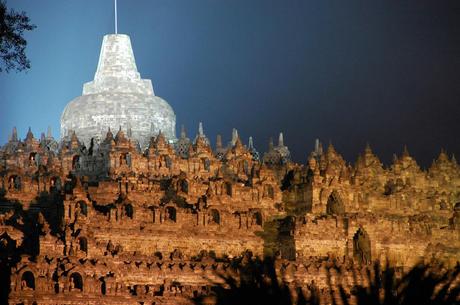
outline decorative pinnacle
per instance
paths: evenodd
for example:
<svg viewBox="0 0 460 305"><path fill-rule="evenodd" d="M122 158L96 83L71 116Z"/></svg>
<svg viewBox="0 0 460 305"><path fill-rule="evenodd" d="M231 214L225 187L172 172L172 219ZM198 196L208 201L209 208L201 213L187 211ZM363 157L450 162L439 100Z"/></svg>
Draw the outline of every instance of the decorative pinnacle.
<svg viewBox="0 0 460 305"><path fill-rule="evenodd" d="M110 140L113 139L113 132L112 134L111 130L109 126L107 133L106 134L106 139Z"/></svg>
<svg viewBox="0 0 460 305"><path fill-rule="evenodd" d="M185 127L182 123L181 127L181 131L180 136L182 138L186 138L186 132Z"/></svg>
<svg viewBox="0 0 460 305"><path fill-rule="evenodd" d="M372 150L369 142L366 142L365 153L367 153L371 154L372 152Z"/></svg>
<svg viewBox="0 0 460 305"><path fill-rule="evenodd" d="M279 147L283 147L284 145L284 139L283 134L284 133L280 132L278 141L278 145Z"/></svg>
<svg viewBox="0 0 460 305"><path fill-rule="evenodd" d="M403 152L402 156L404 157L408 157L410 156L407 145L404 145Z"/></svg>
<svg viewBox="0 0 460 305"><path fill-rule="evenodd" d="M128 122L127 125L127 135L130 139L132 136L132 130L130 122Z"/></svg>
<svg viewBox="0 0 460 305"><path fill-rule="evenodd" d="M248 148L250 149L254 149L253 140L252 136L249 137Z"/></svg>
<svg viewBox="0 0 460 305"><path fill-rule="evenodd" d="M235 145L238 138L238 132L236 128L233 128L232 133L232 139L231 141L233 147Z"/></svg>
<svg viewBox="0 0 460 305"><path fill-rule="evenodd" d="M11 138L11 139L13 142L17 142L18 141L17 128L15 127L13 127Z"/></svg>
<svg viewBox="0 0 460 305"><path fill-rule="evenodd" d="M52 138L52 135L51 126L48 126L47 131L47 137L48 139Z"/></svg>
<svg viewBox="0 0 460 305"><path fill-rule="evenodd" d="M199 126L198 131L199 136L204 136L204 133L203 126L202 122L199 122Z"/></svg>
<svg viewBox="0 0 460 305"><path fill-rule="evenodd" d="M32 139L34 138L33 134L31 130L31 127L29 127L26 137L26 139Z"/></svg>
<svg viewBox="0 0 460 305"><path fill-rule="evenodd" d="M216 138L216 147L217 149L221 149L222 147L222 138L220 134L218 134Z"/></svg>

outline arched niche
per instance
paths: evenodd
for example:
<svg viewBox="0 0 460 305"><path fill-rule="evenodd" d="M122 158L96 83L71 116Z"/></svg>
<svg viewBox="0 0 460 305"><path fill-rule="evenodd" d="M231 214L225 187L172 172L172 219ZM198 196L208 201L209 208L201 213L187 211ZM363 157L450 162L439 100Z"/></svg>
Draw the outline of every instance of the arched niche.
<svg viewBox="0 0 460 305"><path fill-rule="evenodd" d="M262 216L260 211L256 211L252 213L251 218L251 225L253 225L262 226L263 222L262 221Z"/></svg>
<svg viewBox="0 0 460 305"><path fill-rule="evenodd" d="M371 262L371 243L370 238L368 234L365 230L364 228L360 227L356 232L353 237L353 256L356 261L361 264L370 264Z"/></svg>
<svg viewBox="0 0 460 305"><path fill-rule="evenodd" d="M80 251L82 251L86 253L88 252L88 242L86 237L80 237L79 240L79 247Z"/></svg>
<svg viewBox="0 0 460 305"><path fill-rule="evenodd" d="M163 259L163 255L160 251L156 251L154 254L154 257L159 260L162 260Z"/></svg>
<svg viewBox="0 0 460 305"><path fill-rule="evenodd" d="M232 196L232 184L229 182L225 182L225 187L226 195L231 196Z"/></svg>
<svg viewBox="0 0 460 305"><path fill-rule="evenodd" d="M22 189L22 180L20 176L16 175L11 175L8 180L9 182L9 186L7 187L11 190L15 190L18 191Z"/></svg>
<svg viewBox="0 0 460 305"><path fill-rule="evenodd" d="M53 284L54 288L54 291L56 294L60 292L59 282L59 278L58 273L57 271L54 271L52 277L52 278L54 285Z"/></svg>
<svg viewBox="0 0 460 305"><path fill-rule="evenodd" d="M274 199L274 189L272 185L267 185L265 186L266 190L266 196L271 199Z"/></svg>
<svg viewBox="0 0 460 305"><path fill-rule="evenodd" d="M329 196L327 201L326 208L326 213L330 215L341 215L345 214L345 206L338 192L334 190Z"/></svg>
<svg viewBox="0 0 460 305"><path fill-rule="evenodd" d="M72 162L72 170L76 170L80 168L80 157L79 155L75 155L74 157L73 155Z"/></svg>
<svg viewBox="0 0 460 305"><path fill-rule="evenodd" d="M233 215L238 225L238 228L242 228L243 224L242 217L240 213L238 212L234 212Z"/></svg>
<svg viewBox="0 0 460 305"><path fill-rule="evenodd" d="M131 154L128 152L124 152L126 153L121 153L119 157L119 166L126 166L130 167L131 165L132 157L131 159Z"/></svg>
<svg viewBox="0 0 460 305"><path fill-rule="evenodd" d="M107 287L106 283L105 278L101 277L103 278L100 278L101 284L101 293L102 295L106 295L107 289Z"/></svg>
<svg viewBox="0 0 460 305"><path fill-rule="evenodd" d="M37 159L37 152L31 152L29 155L29 161L32 163L36 163Z"/></svg>
<svg viewBox="0 0 460 305"><path fill-rule="evenodd" d="M133 219L134 213L134 209L132 205L130 204L125 204L123 210L124 208L124 215L129 218L132 219Z"/></svg>
<svg viewBox="0 0 460 305"><path fill-rule="evenodd" d="M221 222L221 217L219 211L216 209L211 209L209 213L209 223L211 224L215 224L219 225Z"/></svg>
<svg viewBox="0 0 460 305"><path fill-rule="evenodd" d="M35 278L34 274L30 271L26 271L22 274L21 279L21 290L35 290Z"/></svg>
<svg viewBox="0 0 460 305"><path fill-rule="evenodd" d="M166 155L165 158L165 162L166 168L171 169L173 165L173 161L172 161L171 157L170 157Z"/></svg>
<svg viewBox="0 0 460 305"><path fill-rule="evenodd" d="M88 207L85 201L81 200L82 201L78 201L76 205L76 208L79 208L82 214L86 216L88 215Z"/></svg>
<svg viewBox="0 0 460 305"><path fill-rule="evenodd" d="M157 212L157 208L156 207L152 205L152 206L149 207L149 209L151 213L151 217L152 223L155 223L156 221Z"/></svg>
<svg viewBox="0 0 460 305"><path fill-rule="evenodd" d="M77 272L75 272L71 274L70 279L70 290L73 291L83 291L83 279L81 275Z"/></svg>
<svg viewBox="0 0 460 305"><path fill-rule="evenodd" d="M57 191L57 192L61 191L62 187L62 182L60 177L58 176L53 176L50 180L50 191Z"/></svg>
<svg viewBox="0 0 460 305"><path fill-rule="evenodd" d="M183 256L181 251L177 249L173 249L175 250L172 253L171 251L170 258L172 260L182 260Z"/></svg>
<svg viewBox="0 0 460 305"><path fill-rule="evenodd" d="M177 220L177 213L175 208L173 207L166 207L165 212L165 220L167 221L176 222Z"/></svg>
<svg viewBox="0 0 460 305"><path fill-rule="evenodd" d="M244 173L248 176L250 175L249 162L246 160L244 160L243 163L243 169Z"/></svg>
<svg viewBox="0 0 460 305"><path fill-rule="evenodd" d="M211 163L209 159L210 158L203 158L202 160L204 168L204 170L208 171L209 173L210 169Z"/></svg>
<svg viewBox="0 0 460 305"><path fill-rule="evenodd" d="M189 189L189 185L187 180L185 178L180 180L180 188L181 192L188 194Z"/></svg>

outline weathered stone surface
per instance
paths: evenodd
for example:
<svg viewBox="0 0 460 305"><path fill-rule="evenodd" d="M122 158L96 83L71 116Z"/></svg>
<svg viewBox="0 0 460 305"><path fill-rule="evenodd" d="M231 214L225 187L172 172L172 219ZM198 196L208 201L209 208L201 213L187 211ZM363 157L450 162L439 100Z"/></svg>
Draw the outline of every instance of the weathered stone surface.
<svg viewBox="0 0 460 305"><path fill-rule="evenodd" d="M67 105L61 116L61 137L70 137L74 131L78 137L85 145L89 146L92 137L98 142L103 138L109 128L115 131L121 128L132 133L132 138L138 141L141 147L145 148L148 144L151 137L155 135L160 131L171 141L175 141L175 116L174 112L168 103L154 94L151 81L147 79L141 79L136 66L129 36L120 34L113 34L104 36L98 65L94 80L84 85L82 96L76 98Z"/></svg>
<svg viewBox="0 0 460 305"><path fill-rule="evenodd" d="M164 304L188 304L191 297L208 293L219 272L231 272L230 264L248 250L256 257L278 254L284 280L305 286L313 280L321 287L327 285L326 265L339 262L346 272L355 268L351 263L367 265L376 258L406 269L421 261L436 259L451 267L460 260L459 200L460 172L457 162L442 153L429 171L423 172L406 151L390 168L384 168L368 147L355 166L348 165L332 146L325 152L313 153L307 165L288 163L260 163L238 138L227 146L212 150L201 129L194 142L189 142L186 156L176 150L161 133L151 140L146 152L140 152L131 139L121 129L115 136L109 131L100 145L85 150L76 135L61 143L58 152L48 148L53 138L36 140L30 130L24 142L14 137L0 151L1 180L0 233L2 252L10 267L11 291L8 298L10 304L28 303L49 304L133 304L158 302Z"/></svg>
<svg viewBox="0 0 460 305"><path fill-rule="evenodd" d="M0 289L0 303L27 304L190 304L190 298L209 294L211 286L223 279L218 275L236 273L234 266L257 257L269 256L276 257L277 268L288 285L306 287L314 281L320 288L328 285L328 266L337 265L350 282L361 279L350 276L357 269L363 271L374 260L388 261L397 268L406 269L421 261L439 260L449 267L460 262L460 166L443 151L427 172L422 170L406 150L389 168L384 167L368 145L354 166L347 163L331 144L324 152L319 140L306 165L291 163L289 150L281 133L276 148L272 142L261 160L250 139L248 147L243 145L235 129L232 134L232 141L224 147L220 136L213 150L201 124L192 142L182 130L179 141L175 141L175 116L168 104L154 95L150 81L139 78L128 35L108 35L104 39L95 80L84 85L83 95L70 103L62 115L61 141L55 141L49 133L36 140L30 130L22 142L14 129L8 143L0 149L0 275L2 280L9 280L10 289Z"/></svg>

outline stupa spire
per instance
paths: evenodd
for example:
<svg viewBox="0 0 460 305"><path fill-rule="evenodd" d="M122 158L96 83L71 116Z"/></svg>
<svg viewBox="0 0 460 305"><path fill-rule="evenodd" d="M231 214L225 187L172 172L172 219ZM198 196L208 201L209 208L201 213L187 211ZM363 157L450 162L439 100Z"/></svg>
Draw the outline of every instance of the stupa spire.
<svg viewBox="0 0 460 305"><path fill-rule="evenodd" d="M248 147L250 149L254 149L253 143L253 139L251 135L249 138Z"/></svg>
<svg viewBox="0 0 460 305"><path fill-rule="evenodd" d="M237 140L239 136L238 137L238 132L236 128L233 128L232 133L232 138L231 143L233 147L235 145Z"/></svg>
<svg viewBox="0 0 460 305"><path fill-rule="evenodd" d="M115 34L118 34L118 25L117 10L117 0L114 0L114 16L115 22L114 20L115 30Z"/></svg>
<svg viewBox="0 0 460 305"><path fill-rule="evenodd" d="M127 125L127 134L128 138L132 138L132 130L130 122L128 122Z"/></svg>
<svg viewBox="0 0 460 305"><path fill-rule="evenodd" d="M84 84L83 91L83 95L94 94L104 92L133 93L147 95L154 95L152 84L150 80L142 79L138 71L130 38L128 35L120 34L112 34L104 36L102 44L97 68L94 76L94 80Z"/></svg>
<svg viewBox="0 0 460 305"><path fill-rule="evenodd" d="M273 138L271 137L269 138L268 151L272 151L274 148Z"/></svg>
<svg viewBox="0 0 460 305"><path fill-rule="evenodd" d="M280 147L284 146L284 137L282 132L279 133L278 146Z"/></svg>
<svg viewBox="0 0 460 305"><path fill-rule="evenodd" d="M70 130L74 130L83 143L88 144L91 138L102 138L102 132L111 127L115 132L120 124L126 133L130 122L132 140L137 140L142 148L147 147L151 137L161 129L167 139L172 142L176 141L175 130L175 115L173 110L167 102L154 94L151 79L142 79L136 65L135 58L129 35L118 33L117 17L115 16L116 33L105 35L102 42L98 64L93 80L84 84L82 95L76 98L66 106L61 117L61 137L65 136ZM154 131L149 125L154 122ZM114 9L118 2L114 0Z"/></svg>
<svg viewBox="0 0 460 305"><path fill-rule="evenodd" d="M33 132L32 134L31 127L29 127L26 137L26 140L30 140L34 139Z"/></svg>
<svg viewBox="0 0 460 305"><path fill-rule="evenodd" d="M11 141L16 142L18 142L17 128L15 127L14 126L12 132L11 137Z"/></svg>
<svg viewBox="0 0 460 305"><path fill-rule="evenodd" d="M216 148L218 149L222 149L223 145L222 142L222 138L220 134L218 134L216 138Z"/></svg>
<svg viewBox="0 0 460 305"><path fill-rule="evenodd" d="M47 131L47 136L46 134L47 139L51 139L52 137L52 133L51 126L48 126Z"/></svg>

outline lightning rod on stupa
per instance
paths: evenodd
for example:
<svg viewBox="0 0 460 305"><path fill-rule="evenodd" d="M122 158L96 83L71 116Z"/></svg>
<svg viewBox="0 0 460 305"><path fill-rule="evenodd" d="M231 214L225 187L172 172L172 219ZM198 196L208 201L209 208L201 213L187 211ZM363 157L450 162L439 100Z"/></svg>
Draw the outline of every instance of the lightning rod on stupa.
<svg viewBox="0 0 460 305"><path fill-rule="evenodd" d="M114 16L115 22L114 20L115 24L115 34L118 34L118 30L117 17L117 0L114 0Z"/></svg>

